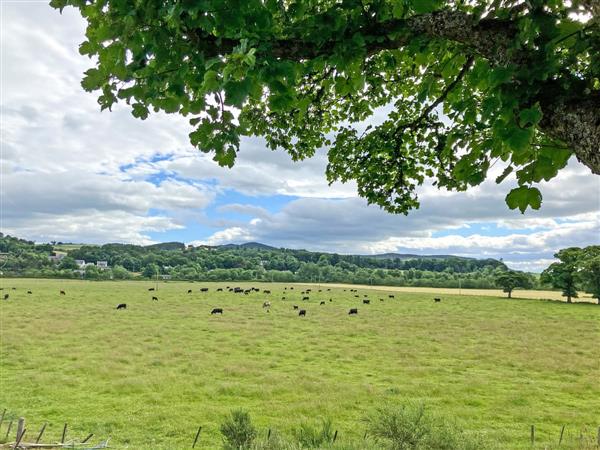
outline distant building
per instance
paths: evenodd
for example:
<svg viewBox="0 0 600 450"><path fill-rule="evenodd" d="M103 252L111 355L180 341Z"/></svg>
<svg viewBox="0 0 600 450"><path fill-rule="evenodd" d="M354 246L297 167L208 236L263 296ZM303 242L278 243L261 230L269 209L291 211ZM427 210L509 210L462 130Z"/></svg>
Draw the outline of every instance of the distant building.
<svg viewBox="0 0 600 450"><path fill-rule="evenodd" d="M61 253L49 256L48 255L49 260L55 263L57 263L61 261L66 255L64 254L59 254Z"/></svg>
<svg viewBox="0 0 600 450"><path fill-rule="evenodd" d="M106 261L97 261L96 265L99 269L104 270L104 269L108 269L108 262Z"/></svg>
<svg viewBox="0 0 600 450"><path fill-rule="evenodd" d="M164 275L160 275L160 278L163 280L171 280L172 278L172 276L167 274L162 274Z"/></svg>
<svg viewBox="0 0 600 450"><path fill-rule="evenodd" d="M75 262L78 266L81 269L85 267L86 265L86 264L85 260L75 260Z"/></svg>

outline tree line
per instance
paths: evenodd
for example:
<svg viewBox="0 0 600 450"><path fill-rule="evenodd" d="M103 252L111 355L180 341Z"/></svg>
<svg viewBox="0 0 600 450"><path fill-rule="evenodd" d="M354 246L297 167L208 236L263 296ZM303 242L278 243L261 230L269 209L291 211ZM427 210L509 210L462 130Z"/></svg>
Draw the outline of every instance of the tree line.
<svg viewBox="0 0 600 450"><path fill-rule="evenodd" d="M93 280L170 278L178 280L211 281L332 282L344 283L401 286L490 289L500 287L510 298L514 289L560 289L570 303L582 289L598 299L600 295L600 246L562 249L555 256L559 261L551 264L540 276L533 274L511 270L501 261L493 259L479 259L451 256L379 255L375 256L351 255L269 247L261 244L227 245L214 247L204 246L194 247L175 242L143 246L127 244L64 246L59 243L34 244L34 242L0 234L0 253L4 254L0 266L5 276L80 278ZM82 268L75 261L82 260L88 262L107 261L109 267L104 270L92 264ZM61 253L66 256L56 262L48 257Z"/></svg>

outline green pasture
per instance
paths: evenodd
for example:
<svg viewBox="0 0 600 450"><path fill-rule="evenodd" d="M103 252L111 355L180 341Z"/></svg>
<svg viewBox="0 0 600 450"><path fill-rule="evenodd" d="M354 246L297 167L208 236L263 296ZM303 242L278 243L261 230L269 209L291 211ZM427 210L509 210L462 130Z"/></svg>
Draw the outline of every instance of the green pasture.
<svg viewBox="0 0 600 450"><path fill-rule="evenodd" d="M536 425L536 448L556 448L562 425L566 425L562 448L577 448L595 441L600 423L600 306L537 300L510 300L498 297L443 295L441 303L433 303L434 294L395 292L359 289L358 297L343 288L312 287L309 301L301 301L302 285L284 292L284 284L159 282L156 301L151 301L153 282L95 282L58 280L2 279L2 296L9 293L9 300L0 300L0 411L8 411L0 430L0 443L10 419L25 416L29 436L35 436L45 421L49 424L43 441L59 441L64 423L68 423L68 439L94 433L94 441L109 437L112 448L149 449L189 449L199 425L203 427L197 448L219 448L219 426L231 409L247 409L262 434L269 428L288 434L304 422L315 423L329 417L339 432L338 441L364 438L366 416L381 405L423 401L430 410L447 417L469 433L480 433L501 449L530 449L530 425ZM262 293L245 295L214 291L224 286L259 287ZM307 310L307 317L298 317L294 304ZM210 316L213 307L223 307L223 316ZM348 316L349 307L358 307L358 316ZM272 303L269 313L261 305L266 299ZM127 310L115 310L117 303L127 303ZM209 293L199 293L200 286L210 288ZM372 304L362 305L365 293Z"/></svg>

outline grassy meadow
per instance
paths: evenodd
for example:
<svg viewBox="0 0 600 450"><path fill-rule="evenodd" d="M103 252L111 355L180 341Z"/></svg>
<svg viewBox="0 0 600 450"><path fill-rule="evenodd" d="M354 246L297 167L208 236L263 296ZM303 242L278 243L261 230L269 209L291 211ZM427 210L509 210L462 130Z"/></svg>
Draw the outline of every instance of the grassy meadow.
<svg viewBox="0 0 600 450"><path fill-rule="evenodd" d="M587 303L567 304L563 302L469 295L444 295L441 303L433 303L433 293L393 292L395 299L388 299L390 291L359 288L359 299L343 287L312 287L309 301L301 301L302 286L286 293L287 300L281 300L285 284L160 282L157 302L151 301L150 282L94 282L58 280L2 279L3 294L9 293L10 300L0 302L0 411L7 409L7 418L0 429L0 439L4 438L7 419L25 416L30 438L48 421L44 442L59 440L64 422L68 423L68 438L95 433L94 441L110 436L112 448L151 449L190 449L198 426L204 427L197 448L220 448L219 424L232 409L245 408L263 434L269 427L287 434L303 423L331 418L341 441L364 437L364 417L381 405L423 401L429 409L447 417L470 433L480 433L501 449L530 449L530 424L536 424L536 448L556 448L561 427L566 425L562 448L580 448L581 442L595 442L600 419L600 306ZM228 285L272 290L272 295L217 293L214 289ZM210 316L213 306L224 308L223 316ZM307 310L307 317L298 317L294 303ZM358 307L359 316L347 316L349 307ZM270 313L261 307L264 300L271 300ZM127 310L114 310L117 303L127 303ZM366 293L372 301L368 306L360 302ZM210 288L209 293L199 293L200 286Z"/></svg>

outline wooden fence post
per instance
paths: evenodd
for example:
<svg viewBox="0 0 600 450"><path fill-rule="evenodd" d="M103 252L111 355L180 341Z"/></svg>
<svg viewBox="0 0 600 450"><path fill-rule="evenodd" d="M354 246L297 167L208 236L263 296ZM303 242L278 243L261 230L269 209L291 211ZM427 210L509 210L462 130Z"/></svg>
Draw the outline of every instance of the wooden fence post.
<svg viewBox="0 0 600 450"><path fill-rule="evenodd" d="M12 419L9 423L7 431L5 437L5 441L8 440L8 437L10 433L12 427L13 421Z"/></svg>
<svg viewBox="0 0 600 450"><path fill-rule="evenodd" d="M195 446L200 435L202 428L202 426L201 425L198 429L198 430L193 443L192 448L195 448Z"/></svg>
<svg viewBox="0 0 600 450"><path fill-rule="evenodd" d="M18 447L26 431L26 429L23 429L19 436L18 434L13 450L16 450Z"/></svg>
<svg viewBox="0 0 600 450"><path fill-rule="evenodd" d="M61 444L64 443L66 435L67 429L67 423L65 423L64 426L61 439Z"/></svg>
<svg viewBox="0 0 600 450"><path fill-rule="evenodd" d="M565 430L565 425L563 425L561 429L561 431L558 445L560 446L562 442L564 430Z"/></svg>
<svg viewBox="0 0 600 450"><path fill-rule="evenodd" d="M21 416L18 420L17 424L16 435L16 441L18 441L24 429L25 421L26 420L22 417Z"/></svg>
<svg viewBox="0 0 600 450"><path fill-rule="evenodd" d="M531 425L531 444L533 447L535 440L535 426L533 425Z"/></svg>
<svg viewBox="0 0 600 450"><path fill-rule="evenodd" d="M335 443L336 440L338 435L338 430L335 430L334 436L333 437L333 441L331 442Z"/></svg>
<svg viewBox="0 0 600 450"><path fill-rule="evenodd" d="M41 429L35 442L36 444L39 443L40 440L46 428L47 424L48 423L44 423L44 424Z"/></svg>

